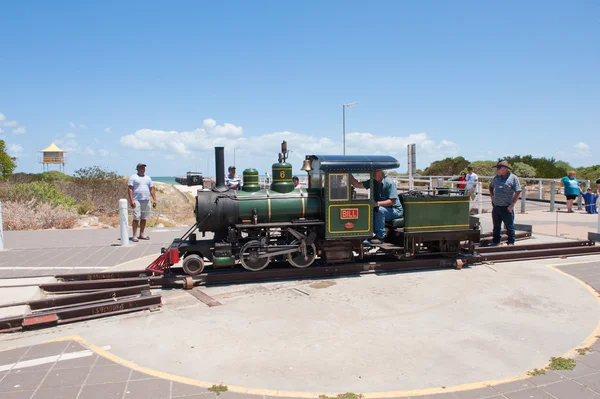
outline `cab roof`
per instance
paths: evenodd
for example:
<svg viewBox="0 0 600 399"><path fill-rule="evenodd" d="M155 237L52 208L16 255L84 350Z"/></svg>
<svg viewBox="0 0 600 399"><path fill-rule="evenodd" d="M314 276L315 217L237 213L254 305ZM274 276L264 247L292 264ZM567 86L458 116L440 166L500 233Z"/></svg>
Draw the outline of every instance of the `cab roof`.
<svg viewBox="0 0 600 399"><path fill-rule="evenodd" d="M359 172L374 171L378 169L386 170L398 168L401 164L394 157L385 155L312 155L308 158L318 160L320 170L327 172L336 171Z"/></svg>

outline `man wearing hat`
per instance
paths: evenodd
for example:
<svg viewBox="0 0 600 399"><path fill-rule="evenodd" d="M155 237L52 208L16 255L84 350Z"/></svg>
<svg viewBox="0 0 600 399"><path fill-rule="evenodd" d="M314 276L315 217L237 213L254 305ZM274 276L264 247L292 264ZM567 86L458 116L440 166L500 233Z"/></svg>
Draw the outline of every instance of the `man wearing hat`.
<svg viewBox="0 0 600 399"><path fill-rule="evenodd" d="M138 243L139 239L148 240L148 236L144 235L144 231L146 226L146 221L150 216L151 209L150 206L150 198L152 198L152 206L156 207L157 203L154 185L150 177L145 174L146 164L142 163L138 163L136 167L137 173L132 175L129 179L128 184L129 203L132 209L133 217L132 227L133 231L133 236L132 241ZM136 235L139 222L140 233L138 237Z"/></svg>
<svg viewBox="0 0 600 399"><path fill-rule="evenodd" d="M492 201L493 209L492 213L493 227L493 241L491 245L499 245L501 238L501 226L503 222L507 231L508 238L507 245L514 245L516 237L514 225L514 207L520 196L521 189L518 177L510 172L510 167L507 160L502 160L497 163L496 168L497 174L491 181L489 187L490 197Z"/></svg>

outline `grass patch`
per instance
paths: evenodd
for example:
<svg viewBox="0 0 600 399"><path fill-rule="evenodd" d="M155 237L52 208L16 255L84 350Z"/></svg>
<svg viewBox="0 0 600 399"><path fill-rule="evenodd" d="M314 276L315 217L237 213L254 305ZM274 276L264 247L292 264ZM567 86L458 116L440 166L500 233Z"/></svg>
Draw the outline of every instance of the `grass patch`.
<svg viewBox="0 0 600 399"><path fill-rule="evenodd" d="M587 347L583 348L580 348L576 349L579 355L583 356L592 351L591 348Z"/></svg>
<svg viewBox="0 0 600 399"><path fill-rule="evenodd" d="M546 370L544 369L537 369L537 368L535 369L527 372L527 375L532 376L544 375L546 374Z"/></svg>
<svg viewBox="0 0 600 399"><path fill-rule="evenodd" d="M364 395L360 394L357 394L349 392L341 394L339 394L336 396L331 397L326 395L319 395L319 399L362 399Z"/></svg>
<svg viewBox="0 0 600 399"><path fill-rule="evenodd" d="M220 384L218 385L212 385L212 386L208 388L208 391L215 393L218 397L221 393L228 391L228 387L225 385Z"/></svg>
<svg viewBox="0 0 600 399"><path fill-rule="evenodd" d="M550 363L550 364L547 368L547 369L552 370L572 370L574 369L576 364L575 360L561 357L552 357Z"/></svg>

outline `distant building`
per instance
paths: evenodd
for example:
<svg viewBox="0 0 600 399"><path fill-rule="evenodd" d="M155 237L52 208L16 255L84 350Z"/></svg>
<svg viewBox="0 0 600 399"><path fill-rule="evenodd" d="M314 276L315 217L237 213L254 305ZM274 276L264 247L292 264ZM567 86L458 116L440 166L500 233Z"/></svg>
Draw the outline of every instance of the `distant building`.
<svg viewBox="0 0 600 399"><path fill-rule="evenodd" d="M65 152L56 146L54 142L49 146L45 149L41 150L42 156L39 161L43 166L43 171L50 171L50 165L59 165L59 171L64 173L65 159Z"/></svg>

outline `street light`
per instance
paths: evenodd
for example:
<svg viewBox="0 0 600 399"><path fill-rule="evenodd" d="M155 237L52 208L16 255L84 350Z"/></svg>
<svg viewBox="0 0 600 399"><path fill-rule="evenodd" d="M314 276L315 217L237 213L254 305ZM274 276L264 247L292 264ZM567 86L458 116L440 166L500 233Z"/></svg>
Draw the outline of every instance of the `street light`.
<svg viewBox="0 0 600 399"><path fill-rule="evenodd" d="M351 107L357 105L357 102L353 102L348 104L343 104L343 155L345 155L345 114L345 110L347 107Z"/></svg>

